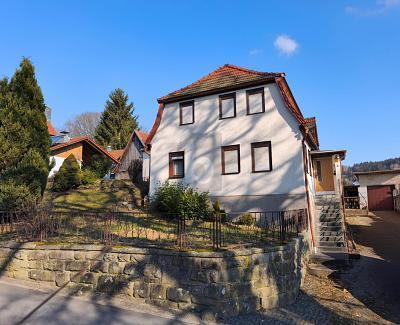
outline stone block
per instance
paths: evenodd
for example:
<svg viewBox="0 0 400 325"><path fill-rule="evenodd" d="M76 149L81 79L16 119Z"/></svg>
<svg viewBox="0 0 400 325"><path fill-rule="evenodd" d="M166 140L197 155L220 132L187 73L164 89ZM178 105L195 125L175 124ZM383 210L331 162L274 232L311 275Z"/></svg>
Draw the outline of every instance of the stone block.
<svg viewBox="0 0 400 325"><path fill-rule="evenodd" d="M128 285L129 281L128 280L125 276L119 275L103 275L99 277L98 282L97 289L102 292L109 293L121 293L124 287Z"/></svg>
<svg viewBox="0 0 400 325"><path fill-rule="evenodd" d="M160 284L152 284L150 288L150 297L153 299L158 299L165 300L166 298L166 287Z"/></svg>
<svg viewBox="0 0 400 325"><path fill-rule="evenodd" d="M146 264L144 268L143 273L146 282L157 282L157 280L160 280L162 276L162 272L160 268L153 264Z"/></svg>
<svg viewBox="0 0 400 325"><path fill-rule="evenodd" d="M85 260L86 256L86 252L84 251L75 251L74 254L74 259L77 260Z"/></svg>
<svg viewBox="0 0 400 325"><path fill-rule="evenodd" d="M172 302L173 301L155 299L146 299L145 302L156 306L158 307L165 308L169 308L178 309L178 303Z"/></svg>
<svg viewBox="0 0 400 325"><path fill-rule="evenodd" d="M148 298L150 295L150 285L141 281L138 281L134 282L134 296L137 298Z"/></svg>
<svg viewBox="0 0 400 325"><path fill-rule="evenodd" d="M228 286L220 284L210 284L204 288L204 296L216 300L224 299L227 297L228 293Z"/></svg>
<svg viewBox="0 0 400 325"><path fill-rule="evenodd" d="M143 275L143 268L140 266L135 262L129 262L131 263L126 263L126 264L123 271L124 274L129 275L129 278L134 279L132 278L137 278Z"/></svg>
<svg viewBox="0 0 400 325"><path fill-rule="evenodd" d="M90 265L89 262L90 261L83 261L71 260L65 262L65 270L70 271L76 271L89 270Z"/></svg>
<svg viewBox="0 0 400 325"><path fill-rule="evenodd" d="M123 273L124 268L125 264L125 263L120 262L116 262L114 261L109 263L109 271L107 271L111 274L119 274Z"/></svg>
<svg viewBox="0 0 400 325"><path fill-rule="evenodd" d="M96 284L98 279L98 274L94 273L84 273L81 277L79 282L81 283L90 284Z"/></svg>
<svg viewBox="0 0 400 325"><path fill-rule="evenodd" d="M168 288L167 293L167 299L168 299L175 302L191 302L191 297L190 292L182 288Z"/></svg>
<svg viewBox="0 0 400 325"><path fill-rule="evenodd" d="M20 270L15 270L13 273L13 277L17 279L25 280L29 278L29 271L25 269L18 269Z"/></svg>
<svg viewBox="0 0 400 325"><path fill-rule="evenodd" d="M92 262L91 260L90 271L93 272L98 272L107 273L109 268L109 264L108 262L93 260Z"/></svg>
<svg viewBox="0 0 400 325"><path fill-rule="evenodd" d="M70 276L69 272L56 272L55 275L55 279L56 285L60 287L64 285L70 281Z"/></svg>
<svg viewBox="0 0 400 325"><path fill-rule="evenodd" d="M124 288L123 286L121 293L128 296L133 296L134 294L134 282L129 282Z"/></svg>
<svg viewBox="0 0 400 325"><path fill-rule="evenodd" d="M103 260L107 262L111 262L115 261L114 262L118 261L118 254L116 253L106 253L105 255L104 253Z"/></svg>
<svg viewBox="0 0 400 325"><path fill-rule="evenodd" d="M220 279L220 273L216 270L211 270L211 272L210 270L208 274L209 276L209 282L214 283L218 283Z"/></svg>
<svg viewBox="0 0 400 325"><path fill-rule="evenodd" d="M239 306L239 312L242 313L253 313L259 310L261 306L260 305L260 301L259 297L255 296L251 296L253 297L248 297L244 299L240 299L238 300Z"/></svg>
<svg viewBox="0 0 400 325"><path fill-rule="evenodd" d="M271 295L273 296L265 297L266 298L262 297L261 300L261 306L265 309L273 309L279 307L279 296L277 295Z"/></svg>
<svg viewBox="0 0 400 325"><path fill-rule="evenodd" d="M130 262L131 260L131 255L129 254L118 254L118 261L123 262Z"/></svg>
<svg viewBox="0 0 400 325"><path fill-rule="evenodd" d="M29 273L29 278L34 280L41 281L45 281L50 282L54 281L55 277L55 276L54 272L42 270L30 270Z"/></svg>
<svg viewBox="0 0 400 325"><path fill-rule="evenodd" d="M52 259L43 262L43 267L45 270L56 271L63 271L64 269L64 261L60 260Z"/></svg>
<svg viewBox="0 0 400 325"><path fill-rule="evenodd" d="M65 260L73 260L74 258L74 252L72 251L50 251L49 256L50 259Z"/></svg>
<svg viewBox="0 0 400 325"><path fill-rule="evenodd" d="M43 269L43 260L31 260L27 262L27 268L32 269Z"/></svg>
<svg viewBox="0 0 400 325"><path fill-rule="evenodd" d="M37 260L42 260L46 258L46 255L44 251L32 250L34 251L29 251L27 255L27 259L30 261ZM51 252L50 253L51 255Z"/></svg>
<svg viewBox="0 0 400 325"><path fill-rule="evenodd" d="M90 284L71 284L69 287L69 294L71 295L78 296L82 296L87 295L94 291L94 286Z"/></svg>

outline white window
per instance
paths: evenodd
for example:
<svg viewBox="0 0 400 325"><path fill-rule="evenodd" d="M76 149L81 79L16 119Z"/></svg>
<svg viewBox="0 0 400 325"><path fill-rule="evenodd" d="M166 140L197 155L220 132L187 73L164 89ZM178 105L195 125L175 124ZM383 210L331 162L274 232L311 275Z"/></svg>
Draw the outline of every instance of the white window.
<svg viewBox="0 0 400 325"><path fill-rule="evenodd" d="M256 88L258 89L253 89L246 91L247 107L247 113L248 115L261 113L265 112L264 90L264 89L265 88Z"/></svg>
<svg viewBox="0 0 400 325"><path fill-rule="evenodd" d="M169 154L169 178L183 178L184 176L184 152L182 151L180 152L173 152Z"/></svg>
<svg viewBox="0 0 400 325"><path fill-rule="evenodd" d="M180 125L194 124L194 102L192 101L188 102L185 102L180 104Z"/></svg>
<svg viewBox="0 0 400 325"><path fill-rule="evenodd" d="M268 172L272 170L272 160L271 143L270 141L267 141L263 142L251 143L252 165L252 171L253 173L262 172Z"/></svg>
<svg viewBox="0 0 400 325"><path fill-rule="evenodd" d="M219 107L220 119L222 119L231 118L236 116L236 94L234 93L230 93L232 94L227 94L219 96Z"/></svg>
<svg viewBox="0 0 400 325"><path fill-rule="evenodd" d="M232 146L227 146L221 147L221 154L222 174L226 175L229 174L236 174L240 173L240 145L230 145Z"/></svg>

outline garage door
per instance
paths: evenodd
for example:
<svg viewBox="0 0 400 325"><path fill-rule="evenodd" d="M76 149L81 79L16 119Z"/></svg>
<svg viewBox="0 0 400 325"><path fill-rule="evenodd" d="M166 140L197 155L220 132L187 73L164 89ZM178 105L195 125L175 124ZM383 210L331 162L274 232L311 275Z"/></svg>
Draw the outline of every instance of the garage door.
<svg viewBox="0 0 400 325"><path fill-rule="evenodd" d="M367 186L368 198L368 203L369 209L375 211L390 210L394 210L394 206L393 195L394 186L387 185L383 186Z"/></svg>

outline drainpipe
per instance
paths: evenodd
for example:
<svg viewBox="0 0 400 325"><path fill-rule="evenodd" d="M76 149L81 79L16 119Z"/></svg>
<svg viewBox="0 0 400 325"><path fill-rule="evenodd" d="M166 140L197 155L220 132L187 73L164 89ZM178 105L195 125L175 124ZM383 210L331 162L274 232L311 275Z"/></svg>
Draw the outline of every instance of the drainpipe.
<svg viewBox="0 0 400 325"><path fill-rule="evenodd" d="M316 246L315 241L314 230L314 226L311 213L311 206L309 188L308 184L307 169L306 163L307 159L306 160L307 155L305 143L305 139L303 138L302 142L303 156L303 165L305 182L305 186L307 202L308 210L308 218L310 227L312 244L315 249Z"/></svg>

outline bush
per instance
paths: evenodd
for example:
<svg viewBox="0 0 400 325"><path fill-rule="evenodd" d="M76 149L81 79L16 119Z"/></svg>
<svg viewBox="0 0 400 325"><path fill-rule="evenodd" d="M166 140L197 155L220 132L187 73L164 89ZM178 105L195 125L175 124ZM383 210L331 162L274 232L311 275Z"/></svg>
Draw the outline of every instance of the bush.
<svg viewBox="0 0 400 325"><path fill-rule="evenodd" d="M86 168L82 170L82 172L81 183L84 185L91 185L93 184L99 179L97 174L92 170L87 168Z"/></svg>
<svg viewBox="0 0 400 325"><path fill-rule="evenodd" d="M34 207L36 204L37 196L31 191L29 187L25 185L17 184L12 181L0 182L0 210L7 211L30 208Z"/></svg>
<svg viewBox="0 0 400 325"><path fill-rule="evenodd" d="M189 186L183 186L182 184L166 182L159 185L151 199L151 205L152 209L158 212L178 215L193 218L206 218L210 213L210 206L208 192L199 192Z"/></svg>
<svg viewBox="0 0 400 325"><path fill-rule="evenodd" d="M239 223L245 225L249 226L257 224L256 223L256 221L252 214L248 213L246 213L239 216Z"/></svg>
<svg viewBox="0 0 400 325"><path fill-rule="evenodd" d="M60 192L65 191L79 187L81 183L81 172L79 164L78 164L74 155L70 154L64 161L59 170L56 174L54 178L53 186L53 190Z"/></svg>
<svg viewBox="0 0 400 325"><path fill-rule="evenodd" d="M213 205L213 210L214 214L217 214L221 216L221 222L226 222L227 218L226 212L225 210L221 208L219 200L216 200Z"/></svg>
<svg viewBox="0 0 400 325"><path fill-rule="evenodd" d="M111 160L109 158L99 154L93 154L91 158L89 163L85 166L85 169L90 169L96 174L98 178L103 178L108 172L111 168L112 164Z"/></svg>

